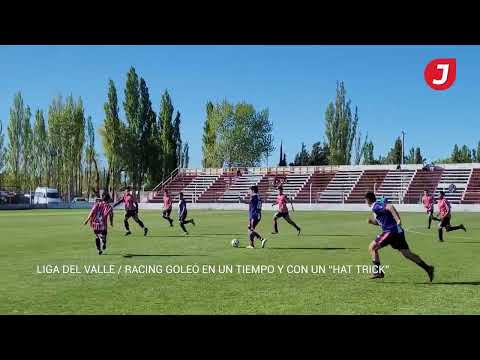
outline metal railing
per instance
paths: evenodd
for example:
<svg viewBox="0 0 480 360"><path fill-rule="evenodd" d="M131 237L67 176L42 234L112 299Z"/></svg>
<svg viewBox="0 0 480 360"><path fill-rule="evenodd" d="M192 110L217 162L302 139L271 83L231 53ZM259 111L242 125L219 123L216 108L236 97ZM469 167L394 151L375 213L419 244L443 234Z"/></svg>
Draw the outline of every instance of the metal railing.
<svg viewBox="0 0 480 360"><path fill-rule="evenodd" d="M152 194L158 191L170 183L176 176L179 172L180 167L179 169L178 167L174 170L173 170L169 177L153 188L151 192Z"/></svg>

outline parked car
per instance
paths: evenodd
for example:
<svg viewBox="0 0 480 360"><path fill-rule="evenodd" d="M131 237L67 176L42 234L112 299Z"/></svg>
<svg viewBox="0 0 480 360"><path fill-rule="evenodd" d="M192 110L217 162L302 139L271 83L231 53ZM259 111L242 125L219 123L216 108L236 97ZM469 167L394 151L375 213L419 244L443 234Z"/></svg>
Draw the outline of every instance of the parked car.
<svg viewBox="0 0 480 360"><path fill-rule="evenodd" d="M29 193L25 193L24 196L27 200L28 198L28 202L32 202L34 201L35 193L35 192L27 192Z"/></svg>
<svg viewBox="0 0 480 360"><path fill-rule="evenodd" d="M56 204L61 203L60 195L57 189L53 188L43 187L37 187L35 191L34 200L34 204L37 205L41 205Z"/></svg>
<svg viewBox="0 0 480 360"><path fill-rule="evenodd" d="M12 194L6 191L0 191L0 204L3 204L12 203L12 198L13 198Z"/></svg>
<svg viewBox="0 0 480 360"><path fill-rule="evenodd" d="M87 199L83 197L74 197L72 201L72 203L88 203Z"/></svg>
<svg viewBox="0 0 480 360"><path fill-rule="evenodd" d="M20 193L15 193L14 199L14 203L17 204L29 204L31 201L28 193L24 193L18 192Z"/></svg>

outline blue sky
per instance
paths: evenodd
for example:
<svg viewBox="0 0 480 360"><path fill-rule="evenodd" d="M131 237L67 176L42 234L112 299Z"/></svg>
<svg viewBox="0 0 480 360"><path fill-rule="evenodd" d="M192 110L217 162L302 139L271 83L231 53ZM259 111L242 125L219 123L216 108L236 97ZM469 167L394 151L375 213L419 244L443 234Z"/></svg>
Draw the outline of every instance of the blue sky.
<svg viewBox="0 0 480 360"><path fill-rule="evenodd" d="M268 108L274 125L274 134L277 150L269 163L278 162L278 148L282 139L288 162L292 160L302 141L309 147L324 137L324 115L327 104L334 99L337 79L345 81L348 96L359 109L360 129L374 141L376 156L386 153L402 130L406 131L406 148L420 146L424 155L430 160L448 156L455 142L474 147L480 139L480 107L478 103L480 96L480 46L0 46L0 119L3 123L5 136L9 112L15 92L21 91L25 102L34 110L41 108L46 112L53 97L59 94L81 96L86 110L98 128L104 119L103 105L106 100L108 78L114 79L121 103L127 71L132 64L148 85L154 109L158 113L162 93L166 88L171 95L175 109L182 113L182 136L190 145L190 167L201 166L201 135L207 100L248 101L259 109ZM425 65L433 58L457 58L457 79L453 87L445 91L434 91L427 86L423 78ZM100 139L97 135L97 149L101 150Z"/></svg>

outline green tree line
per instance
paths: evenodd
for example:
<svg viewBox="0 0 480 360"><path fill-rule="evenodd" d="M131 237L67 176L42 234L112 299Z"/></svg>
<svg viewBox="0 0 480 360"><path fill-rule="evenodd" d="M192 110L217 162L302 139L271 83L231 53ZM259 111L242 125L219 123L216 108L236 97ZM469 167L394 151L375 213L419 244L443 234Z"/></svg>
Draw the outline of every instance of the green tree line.
<svg viewBox="0 0 480 360"><path fill-rule="evenodd" d="M146 81L138 76L133 66L127 74L123 105L125 120L120 118L117 91L113 80L108 81L107 97L104 107L104 118L99 129L94 128L92 117L86 116L82 98L75 99L72 94L65 99L60 96L53 98L46 114L40 109L36 110L32 120L31 108L25 104L21 92L16 93L11 106L6 135L0 122L0 186L9 186L26 191L33 190L38 186L56 187L64 197L99 195L101 189L115 191L128 184L136 189L151 188L170 175L172 171L178 167L188 167L189 159L189 144L183 142L181 136L181 112L175 111L169 92L165 90L160 99L160 109L158 116L153 109ZM106 167L100 167L99 155L96 150L97 133L101 139Z"/></svg>
<svg viewBox="0 0 480 360"><path fill-rule="evenodd" d="M315 142L309 151L302 141L300 150L289 165L294 166L308 166L362 164L366 165L381 164L402 164L402 154L404 164L423 164L426 160L422 153L420 147L412 147L403 151L401 138L397 137L387 154L374 157L374 143L367 135L363 139L359 126L358 106L352 112L351 99L347 100L344 82L337 83L335 100L329 103L324 116L325 132L323 141ZM435 161L439 163L461 163L480 162L480 141L475 148L470 149L466 144L461 147L455 145L450 157ZM287 166L286 157L281 150L279 166Z"/></svg>
<svg viewBox="0 0 480 360"><path fill-rule="evenodd" d="M465 163L480 162L480 140L477 144L476 148L470 148L466 145L459 147L456 143L454 146L451 154L449 158L444 159L440 159L435 162L440 163Z"/></svg>
<svg viewBox="0 0 480 360"><path fill-rule="evenodd" d="M160 96L158 113L154 110L149 89L145 80L131 67L127 73L121 105L115 84L112 80L108 81L104 106L104 115L99 128L95 128L93 119L87 115L81 98L56 96L52 101L47 110L37 109L32 113L31 108L25 104L21 93L15 93L6 129L0 125L0 186L10 186L25 190L33 189L39 185L55 187L63 194L72 196L98 194L102 188L115 191L128 184L139 190L152 188L166 178L178 167L189 167L189 146L181 137L181 113L175 109L169 92L165 90ZM257 110L253 105L246 102L233 103L225 100L216 103L208 101L205 108L205 118L202 137L202 167L241 167L258 166L275 151L272 122L267 109ZM402 163L402 143L400 137L396 138L387 154L374 158L374 144L367 134L363 138L359 124L359 110L348 97L344 82L337 82L335 98L327 105L324 115L325 132L322 140L314 143L309 151L303 142L291 165L398 164ZM471 162L480 161L480 141L476 148L455 145L450 157L437 162ZM405 149L404 163L420 164L425 161L420 147ZM99 164L101 155L96 150L97 134L100 138L106 165ZM286 156L280 146L280 166L287 166ZM124 118L120 117L120 106L123 110Z"/></svg>

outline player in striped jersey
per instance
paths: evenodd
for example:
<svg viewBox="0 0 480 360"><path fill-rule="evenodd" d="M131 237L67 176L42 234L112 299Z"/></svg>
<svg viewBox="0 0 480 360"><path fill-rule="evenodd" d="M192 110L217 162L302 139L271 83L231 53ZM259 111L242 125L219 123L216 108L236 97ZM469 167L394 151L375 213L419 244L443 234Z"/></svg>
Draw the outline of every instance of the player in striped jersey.
<svg viewBox="0 0 480 360"><path fill-rule="evenodd" d="M144 236L147 236L148 228L144 226L144 223L139 219L138 214L138 203L133 194L130 187L127 187L124 195L118 202L113 205L113 209L118 205L123 202L125 205L125 211L126 211L124 220L124 224L126 231L125 237L132 234L130 230L128 221L131 216L137 224L144 230Z"/></svg>
<svg viewBox="0 0 480 360"><path fill-rule="evenodd" d="M101 200L96 202L90 212L87 218L84 223L85 225L90 221L90 225L94 232L95 236L95 240L96 246L100 256L106 249L108 224L108 219L110 220L110 224L113 228L113 207L109 204L110 198L109 193L103 192Z"/></svg>

